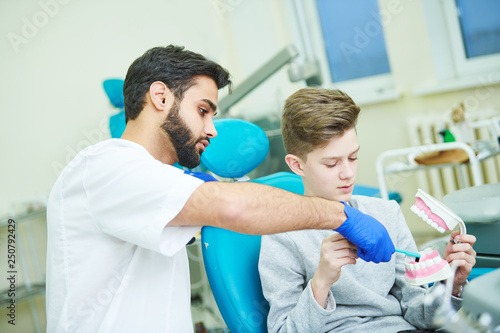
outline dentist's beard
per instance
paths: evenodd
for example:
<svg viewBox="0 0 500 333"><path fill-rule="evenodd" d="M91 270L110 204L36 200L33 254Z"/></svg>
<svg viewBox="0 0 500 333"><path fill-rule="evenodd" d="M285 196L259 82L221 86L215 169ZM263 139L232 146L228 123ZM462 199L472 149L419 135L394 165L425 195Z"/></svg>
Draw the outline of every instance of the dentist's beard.
<svg viewBox="0 0 500 333"><path fill-rule="evenodd" d="M196 144L202 140L210 141L207 137L202 137L197 140L194 139L194 135L185 122L179 115L179 106L177 102L172 105L172 106L167 117L161 127L169 137L173 145L177 155L179 164L190 169L194 168L200 164L201 160L200 156L202 151L196 148Z"/></svg>

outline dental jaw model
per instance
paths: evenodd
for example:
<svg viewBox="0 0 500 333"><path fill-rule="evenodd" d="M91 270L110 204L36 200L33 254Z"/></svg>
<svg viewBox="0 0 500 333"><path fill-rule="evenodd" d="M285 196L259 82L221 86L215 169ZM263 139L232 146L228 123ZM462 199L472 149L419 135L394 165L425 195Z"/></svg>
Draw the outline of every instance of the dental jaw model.
<svg viewBox="0 0 500 333"><path fill-rule="evenodd" d="M441 258L437 250L434 250L430 248L427 248L419 253L421 256L418 263L414 258L407 256L405 260L405 276L407 284L418 285L426 284L447 279L452 273L451 269L447 261Z"/></svg>
<svg viewBox="0 0 500 333"><path fill-rule="evenodd" d="M416 195L416 202L411 208L412 211L420 217L428 224L437 230L441 233L452 230L459 224L461 234L466 234L466 227L464 222L456 214L443 204L433 197L419 188Z"/></svg>
<svg viewBox="0 0 500 333"><path fill-rule="evenodd" d="M447 279L453 273L447 261L441 258L437 250L432 250L431 248L427 248L419 253L421 254L420 260L417 261L411 257L406 257L405 262L405 275L407 283L414 285L426 284ZM454 213L447 207L430 195L418 188L416 196L416 202L410 209L428 224L437 230L442 233L453 230L458 224L460 229L460 234L466 234L466 230L465 223Z"/></svg>

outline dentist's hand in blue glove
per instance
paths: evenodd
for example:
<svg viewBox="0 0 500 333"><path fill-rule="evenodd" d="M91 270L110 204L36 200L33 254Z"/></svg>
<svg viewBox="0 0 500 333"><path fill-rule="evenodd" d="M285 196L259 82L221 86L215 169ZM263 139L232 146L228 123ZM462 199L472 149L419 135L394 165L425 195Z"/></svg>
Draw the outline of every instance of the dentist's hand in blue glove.
<svg viewBox="0 0 500 333"><path fill-rule="evenodd" d="M348 218L342 225L335 230L347 239L357 246L357 253L360 258L366 261L372 261L376 263L390 261L392 254L396 251L393 243L385 227L378 221L374 218L359 211L343 202L345 207L344 211Z"/></svg>
<svg viewBox="0 0 500 333"><path fill-rule="evenodd" d="M199 172L195 172L187 170L185 170L184 173L200 179L206 182L209 181L216 181L218 180L211 175L207 173Z"/></svg>

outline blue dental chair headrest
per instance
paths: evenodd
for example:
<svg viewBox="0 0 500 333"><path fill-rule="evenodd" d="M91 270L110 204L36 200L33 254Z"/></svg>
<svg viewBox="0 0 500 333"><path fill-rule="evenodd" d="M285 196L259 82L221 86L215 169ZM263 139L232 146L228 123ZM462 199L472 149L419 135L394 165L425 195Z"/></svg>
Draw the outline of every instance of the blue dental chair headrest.
<svg viewBox="0 0 500 333"><path fill-rule="evenodd" d="M126 126L125 115L123 108L124 108L124 96L123 92L124 80L120 79L107 79L103 81L103 87L112 105L121 110L116 114L111 116L109 122L109 126L112 138L120 138L124 131Z"/></svg>
<svg viewBox="0 0 500 333"><path fill-rule="evenodd" d="M124 96L123 92L124 80L120 79L108 79L103 81L103 87L110 101L113 106L120 109L124 108Z"/></svg>
<svg viewBox="0 0 500 333"><path fill-rule="evenodd" d="M206 150L201 156L202 163L211 171L218 176L228 178L240 178L252 171L266 158L269 150L269 141L264 131L258 126L252 123L238 119L215 119L214 125L218 133L216 137L212 140Z"/></svg>

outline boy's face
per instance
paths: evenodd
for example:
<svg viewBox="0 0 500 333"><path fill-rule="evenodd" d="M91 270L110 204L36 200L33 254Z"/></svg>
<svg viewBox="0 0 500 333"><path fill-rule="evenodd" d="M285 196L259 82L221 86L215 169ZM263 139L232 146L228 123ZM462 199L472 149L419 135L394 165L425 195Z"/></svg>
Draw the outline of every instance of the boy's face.
<svg viewBox="0 0 500 333"><path fill-rule="evenodd" d="M359 148L356 132L354 128L345 132L342 136L331 139L326 147L319 147L308 154L306 163L300 160L305 191L305 195L321 197L326 199L340 201L347 201L351 198L357 173L358 160L357 160Z"/></svg>

